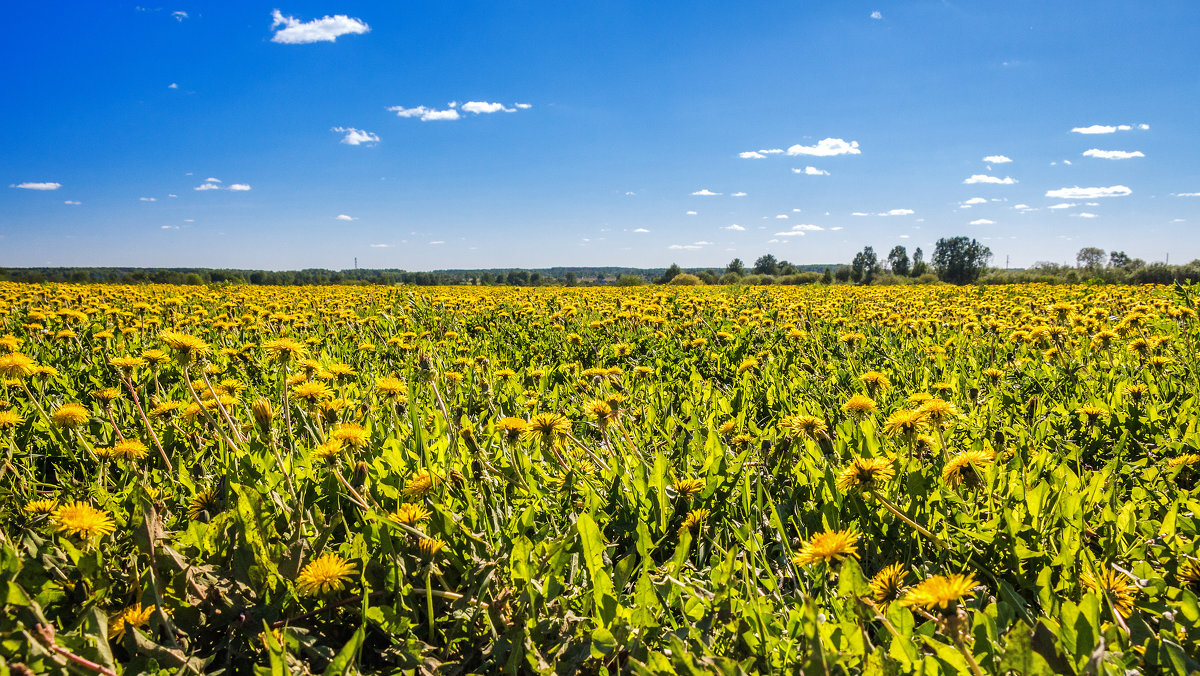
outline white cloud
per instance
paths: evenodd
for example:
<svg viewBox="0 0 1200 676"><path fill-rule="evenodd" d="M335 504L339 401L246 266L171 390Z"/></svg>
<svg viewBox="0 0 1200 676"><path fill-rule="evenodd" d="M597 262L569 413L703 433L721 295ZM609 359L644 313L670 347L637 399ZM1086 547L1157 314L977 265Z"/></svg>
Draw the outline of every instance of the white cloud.
<svg viewBox="0 0 1200 676"><path fill-rule="evenodd" d="M81 205L80 201L71 200L67 200L63 203L67 205L72 205L76 206Z"/></svg>
<svg viewBox="0 0 1200 676"><path fill-rule="evenodd" d="M637 193L634 191L627 191L623 194L626 196L636 196Z"/></svg>
<svg viewBox="0 0 1200 676"><path fill-rule="evenodd" d="M1086 212L1081 212L1076 214L1072 214L1072 216L1082 218L1089 219L1096 218L1097 214Z"/></svg>
<svg viewBox="0 0 1200 676"><path fill-rule="evenodd" d="M173 82L174 83L169 84L168 87L170 89L177 89L179 88L178 84Z"/></svg>
<svg viewBox="0 0 1200 676"><path fill-rule="evenodd" d="M1131 188L1121 185L1106 187L1090 187L1086 188L1074 187L1047 191L1045 197L1052 197L1062 199L1094 199L1102 197L1126 196L1132 193Z"/></svg>
<svg viewBox="0 0 1200 676"><path fill-rule="evenodd" d="M844 226L838 226L830 228L831 231L839 231L845 228L842 227Z"/></svg>
<svg viewBox="0 0 1200 676"><path fill-rule="evenodd" d="M774 217L777 219L786 219L790 217L786 214L779 214Z"/></svg>
<svg viewBox="0 0 1200 676"><path fill-rule="evenodd" d="M637 233L648 233L651 231L650 230L643 228L637 228L632 231L632 232Z"/></svg>
<svg viewBox="0 0 1200 676"><path fill-rule="evenodd" d="M765 159L766 155L756 151L747 151L739 153L739 157L743 159Z"/></svg>
<svg viewBox="0 0 1200 676"><path fill-rule="evenodd" d="M690 194L696 196L717 196L722 194L705 189L701 189Z"/></svg>
<svg viewBox="0 0 1200 676"><path fill-rule="evenodd" d="M995 224L995 221L984 218L980 218L982 219L977 219L970 222L969 221L969 225L988 225Z"/></svg>
<svg viewBox="0 0 1200 676"><path fill-rule="evenodd" d="M462 105L462 111L478 114L488 114L498 112L516 112L516 108L506 108L502 103L494 103L475 101L469 101Z"/></svg>
<svg viewBox="0 0 1200 676"><path fill-rule="evenodd" d="M180 229L179 226L175 225L162 225L159 229L166 230L176 230Z"/></svg>
<svg viewBox="0 0 1200 676"><path fill-rule="evenodd" d="M390 248L394 245L383 243L372 243L368 245L371 248Z"/></svg>
<svg viewBox="0 0 1200 676"><path fill-rule="evenodd" d="M206 182L213 183L220 183L223 182L219 179L212 177L210 177L205 179Z"/></svg>
<svg viewBox="0 0 1200 676"><path fill-rule="evenodd" d="M1053 205L1046 208L1053 210L1056 210L1072 208L1078 205L1075 203L1061 203Z"/></svg>
<svg viewBox="0 0 1200 676"><path fill-rule="evenodd" d="M330 131L346 134L339 143L355 146L378 143L380 140L379 136L373 133L354 128L338 127L334 127Z"/></svg>
<svg viewBox="0 0 1200 676"><path fill-rule="evenodd" d="M870 18L877 20L878 20L882 19L882 15L880 11L877 10L872 12L871 11Z"/></svg>
<svg viewBox="0 0 1200 676"><path fill-rule="evenodd" d="M747 196L748 193L739 191L731 194L731 197L743 197Z"/></svg>
<svg viewBox="0 0 1200 676"><path fill-rule="evenodd" d="M783 154L785 150L777 148L772 149L760 149L758 152L766 155Z"/></svg>
<svg viewBox="0 0 1200 676"><path fill-rule="evenodd" d="M856 155L861 154L858 141L847 142L839 138L825 138L813 146L792 145L787 150L787 155L792 156L805 155L812 156L833 156L847 154Z"/></svg>
<svg viewBox="0 0 1200 676"><path fill-rule="evenodd" d="M152 197L139 197L139 201L148 202L156 202L157 200L156 198Z"/></svg>
<svg viewBox="0 0 1200 676"><path fill-rule="evenodd" d="M713 243L706 241L698 241L691 244L684 244L686 245L676 244L670 245L666 248L673 250L698 250Z"/></svg>
<svg viewBox="0 0 1200 676"><path fill-rule="evenodd" d="M745 228L737 224L732 224L721 228L725 230L736 231L745 231Z"/></svg>
<svg viewBox="0 0 1200 676"><path fill-rule="evenodd" d="M175 194L167 194L168 198L177 198L177 195Z"/></svg>
<svg viewBox="0 0 1200 676"><path fill-rule="evenodd" d="M346 214L338 214L335 218L340 221L351 221L358 220L354 217L350 216Z"/></svg>
<svg viewBox="0 0 1200 676"><path fill-rule="evenodd" d="M687 215L694 216L698 215L698 212L689 210L684 214Z"/></svg>
<svg viewBox="0 0 1200 676"><path fill-rule="evenodd" d="M987 199L980 197L974 197L967 200L962 203L963 206L968 206L987 203Z"/></svg>
<svg viewBox="0 0 1200 676"><path fill-rule="evenodd" d="M983 161L992 164L1000 164L1009 163L1013 161L1006 156L1002 155L991 155L983 158Z"/></svg>
<svg viewBox="0 0 1200 676"><path fill-rule="evenodd" d="M1188 197L1200 197L1200 192L1190 192L1186 193L1177 193L1173 196Z"/></svg>
<svg viewBox="0 0 1200 676"><path fill-rule="evenodd" d="M14 188L30 190L47 191L57 190L61 188L61 184L56 182L24 182L17 184L10 184L10 188Z"/></svg>
<svg viewBox="0 0 1200 676"><path fill-rule="evenodd" d="M1137 126L1141 130L1149 130L1151 126L1145 123L1142 123Z"/></svg>
<svg viewBox="0 0 1200 676"><path fill-rule="evenodd" d="M975 174L964 180L963 184L998 184L1009 185L1017 183L1017 180L1007 176L1003 179L992 176L980 174Z"/></svg>
<svg viewBox="0 0 1200 676"><path fill-rule="evenodd" d="M186 11L178 10L180 11L174 11L170 14L178 21L181 22L189 17Z"/></svg>
<svg viewBox="0 0 1200 676"><path fill-rule="evenodd" d="M830 175L828 171L822 170L812 166L808 166L803 169L792 168L793 173L813 176L822 175Z"/></svg>
<svg viewBox="0 0 1200 676"><path fill-rule="evenodd" d="M1094 148L1084 152L1082 156L1092 157L1102 159L1125 159L1146 157L1141 151L1099 150Z"/></svg>
<svg viewBox="0 0 1200 676"><path fill-rule="evenodd" d="M914 213L914 210L905 208L898 208L896 209L892 209L886 212L883 212L878 215L885 216L893 216L910 215Z"/></svg>
<svg viewBox="0 0 1200 676"><path fill-rule="evenodd" d="M387 107L388 111L395 112L398 117L407 118L417 117L422 121L440 121L457 120L461 117L458 111L453 108L442 110L433 109L422 106L418 106L414 108L405 108L401 106Z"/></svg>
<svg viewBox="0 0 1200 676"><path fill-rule="evenodd" d="M433 241L430 241L429 244L432 245L441 245L445 244L445 241L441 240L437 240Z"/></svg>
<svg viewBox="0 0 1200 676"><path fill-rule="evenodd" d="M854 216L868 216L871 214L864 212L852 212L851 215Z"/></svg>
<svg viewBox="0 0 1200 676"><path fill-rule="evenodd" d="M526 110L532 108L532 105L527 103L514 103L515 107L519 109Z"/></svg>
<svg viewBox="0 0 1200 676"><path fill-rule="evenodd" d="M1087 127L1080 127L1072 128L1071 132L1082 134L1107 134L1117 132L1117 126L1101 125L1092 125Z"/></svg>
<svg viewBox="0 0 1200 676"><path fill-rule="evenodd" d="M1025 204L1021 203L1013 206L1013 209L1021 211L1032 211L1037 209Z"/></svg>
<svg viewBox="0 0 1200 676"><path fill-rule="evenodd" d="M214 183L205 183L198 186L193 189L197 191L219 190L221 187Z"/></svg>
<svg viewBox="0 0 1200 676"><path fill-rule="evenodd" d="M228 187L228 190L233 191L251 191L251 186L247 184L233 184Z"/></svg>
<svg viewBox="0 0 1200 676"><path fill-rule="evenodd" d="M370 30L369 26L360 20L343 15L327 16L307 22L303 22L290 16L285 16L277 9L272 12L273 21L270 28L284 27L277 31L270 41L283 44L308 44L325 41L335 42L337 37L348 34L363 34Z"/></svg>

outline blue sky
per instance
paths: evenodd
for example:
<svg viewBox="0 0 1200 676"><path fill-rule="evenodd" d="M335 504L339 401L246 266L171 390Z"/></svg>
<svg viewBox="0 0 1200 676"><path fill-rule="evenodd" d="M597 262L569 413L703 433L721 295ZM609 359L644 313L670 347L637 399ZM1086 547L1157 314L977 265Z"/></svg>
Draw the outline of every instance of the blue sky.
<svg viewBox="0 0 1200 676"><path fill-rule="evenodd" d="M10 35L0 46L0 266L191 266L281 269L383 267L417 270L453 267L542 267L556 265L715 266L768 253L798 263L846 262L866 244L883 254L898 244L931 252L937 238L967 234L990 245L998 265L1072 261L1079 247L1097 246L1153 261L1183 262L1200 256L1200 132L1196 121L1200 98L1200 2L1042 2L454 2L167 3L34 3L9 7Z"/></svg>

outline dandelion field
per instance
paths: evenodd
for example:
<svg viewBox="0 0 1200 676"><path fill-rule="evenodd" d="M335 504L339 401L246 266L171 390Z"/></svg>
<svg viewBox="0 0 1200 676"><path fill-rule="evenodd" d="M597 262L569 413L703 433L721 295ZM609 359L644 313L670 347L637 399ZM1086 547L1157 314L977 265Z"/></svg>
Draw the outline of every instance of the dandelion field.
<svg viewBox="0 0 1200 676"><path fill-rule="evenodd" d="M1097 286L913 287L529 288L50 286L0 284L0 579L6 592L0 626L0 668L11 673L845 673L1187 673L1200 668L1200 491L1196 288Z"/></svg>

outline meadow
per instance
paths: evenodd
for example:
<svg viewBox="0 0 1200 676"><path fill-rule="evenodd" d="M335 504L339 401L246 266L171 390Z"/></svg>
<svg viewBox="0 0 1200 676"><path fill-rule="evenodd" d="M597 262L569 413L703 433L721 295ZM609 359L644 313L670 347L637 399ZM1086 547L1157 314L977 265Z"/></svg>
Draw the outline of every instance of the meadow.
<svg viewBox="0 0 1200 676"><path fill-rule="evenodd" d="M1186 673L1200 669L1200 521L1196 286L1063 286L492 288L0 285L0 585L0 670L9 673L798 673Z"/></svg>

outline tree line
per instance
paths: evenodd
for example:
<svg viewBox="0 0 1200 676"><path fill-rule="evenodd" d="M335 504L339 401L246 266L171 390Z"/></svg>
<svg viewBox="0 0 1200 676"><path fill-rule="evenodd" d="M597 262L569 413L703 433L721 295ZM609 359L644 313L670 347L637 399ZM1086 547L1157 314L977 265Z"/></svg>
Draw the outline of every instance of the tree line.
<svg viewBox="0 0 1200 676"><path fill-rule="evenodd" d="M473 285L498 286L634 286L654 283L680 285L723 284L903 284L943 282L953 284L998 284L1027 282L1074 283L1089 281L1136 284L1168 284L1178 281L1200 282L1200 260L1174 266L1131 258L1122 251L1107 251L1094 247L1083 247L1076 256L1076 266L1039 261L1029 268L1010 270L991 269L992 251L974 239L962 236L939 239L928 261L919 246L910 255L905 246L896 245L881 259L872 246L866 246L847 264L828 265L794 264L768 253L758 257L750 268L738 257L722 268L682 268L674 263L667 268L591 267L558 267L539 269L462 269L427 271L407 271L398 269L300 270L294 271L188 268L64 267L0 268L0 281L36 283L175 284L184 285L233 284L297 286L314 285L400 284L423 286Z"/></svg>

